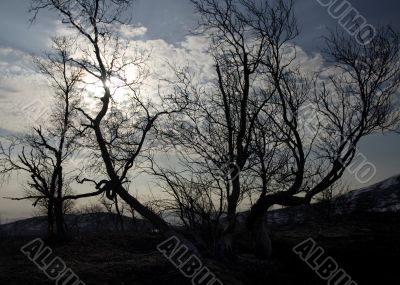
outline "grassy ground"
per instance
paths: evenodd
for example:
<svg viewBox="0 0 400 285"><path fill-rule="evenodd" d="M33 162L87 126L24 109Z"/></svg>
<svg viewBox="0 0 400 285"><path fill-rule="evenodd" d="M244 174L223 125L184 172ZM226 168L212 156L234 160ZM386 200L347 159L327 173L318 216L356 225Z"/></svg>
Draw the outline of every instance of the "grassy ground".
<svg viewBox="0 0 400 285"><path fill-rule="evenodd" d="M249 241L246 235L239 235L236 247L237 259L223 265L213 265L211 270L224 280L224 284L253 284L290 285L294 284L315 285L328 283L319 278L313 271L292 252L292 247L308 237L313 237L359 285L366 284L399 284L400 276L398 269L400 253L400 225L392 221L387 223L379 222L369 223L355 222L343 224L334 223L316 224L304 226L279 227L272 229L274 252L271 261L259 261L250 254ZM56 255L60 256L78 275L87 285L117 284L192 284L183 276L156 249L157 244L163 240L160 236L153 234L133 234L129 235L109 234L101 236L95 234L76 237L66 244L50 244ZM20 252L20 247L33 238L24 238L0 239L0 285L14 284L54 284Z"/></svg>

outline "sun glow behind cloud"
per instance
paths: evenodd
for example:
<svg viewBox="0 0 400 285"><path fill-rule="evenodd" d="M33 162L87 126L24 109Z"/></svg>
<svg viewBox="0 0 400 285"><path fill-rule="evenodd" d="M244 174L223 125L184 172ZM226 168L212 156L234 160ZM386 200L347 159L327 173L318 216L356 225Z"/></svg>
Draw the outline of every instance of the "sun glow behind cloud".
<svg viewBox="0 0 400 285"><path fill-rule="evenodd" d="M105 87L109 89L112 95L112 100L118 103L121 103L127 99L129 93L132 92L127 85L134 85L140 80L139 78L140 76L137 71L138 67L134 65L131 65L126 68L124 73L125 77L123 81L115 77L112 77L103 84L103 82L97 78L87 73L82 79L83 83L83 92L85 103L92 105L96 103L100 99L104 96L105 92Z"/></svg>
<svg viewBox="0 0 400 285"><path fill-rule="evenodd" d="M162 39L145 40L147 28L143 27L134 27L124 26L121 34L129 45L128 50L133 57L138 50L146 52L146 59L141 68L133 64L128 66L124 73L127 82L137 82L136 87L140 87L140 95L156 99L161 91L164 95L173 91L171 85L166 81L174 79L174 73L170 67L188 67L193 73L193 79L197 82L212 82L215 77L215 71L213 59L209 52L209 40L203 36L187 35L182 43L171 44ZM20 51L8 49L0 54L0 62L5 68L0 69L2 93L3 100L11 101L20 106L16 99L21 98L26 101L31 101L24 96L39 100L43 106L49 105L49 96L42 96L45 83L33 70L29 55ZM99 99L104 96L104 88L101 81L90 75L85 75L83 79L84 83L84 96L87 110L97 110ZM324 64L321 55L317 54L310 56L296 45L297 58L295 63L300 65L305 72L313 72ZM127 88L121 80L111 77L109 87L115 101L120 102L124 101L132 91ZM0 118L3 117L3 122L10 121L6 129L21 129L21 125L26 124L27 120L19 117L16 113L16 119L10 120L9 112L2 112L5 117L0 114ZM59 24L56 29L56 35L71 35L71 30ZM8 92L6 87L12 85L13 91ZM50 93L49 88L46 88L45 93ZM10 54L16 55L10 58ZM33 80L25 80L30 77Z"/></svg>

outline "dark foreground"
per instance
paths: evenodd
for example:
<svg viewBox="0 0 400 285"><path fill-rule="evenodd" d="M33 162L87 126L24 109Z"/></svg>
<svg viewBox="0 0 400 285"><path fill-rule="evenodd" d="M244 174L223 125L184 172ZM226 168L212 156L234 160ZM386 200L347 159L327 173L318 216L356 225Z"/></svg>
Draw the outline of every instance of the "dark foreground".
<svg viewBox="0 0 400 285"><path fill-rule="evenodd" d="M250 254L249 241L246 236L240 237L236 245L237 259L223 265L212 263L211 270L227 284L255 284L288 285L299 284L310 285L327 284L327 281L322 280L292 251L292 247L311 236L358 284L400 284L399 260L400 256L400 224L397 216L383 219L372 219L367 222L358 221L346 222L329 222L304 226L278 227L274 229L272 235L274 250L273 257L269 262L257 260ZM67 244L49 244L56 254L67 263L87 285L116 284L191 284L190 280L186 279L155 248L163 239L156 234L108 234L104 235L90 234L75 237ZM20 251L20 247L36 237L7 238L3 237L0 241L0 285L19 284L54 284L32 263Z"/></svg>

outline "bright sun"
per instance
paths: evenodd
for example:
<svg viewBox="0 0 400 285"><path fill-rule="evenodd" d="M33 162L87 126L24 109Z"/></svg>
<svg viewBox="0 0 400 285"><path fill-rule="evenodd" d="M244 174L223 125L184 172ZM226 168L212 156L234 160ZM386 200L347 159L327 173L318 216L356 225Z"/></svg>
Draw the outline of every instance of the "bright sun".
<svg viewBox="0 0 400 285"><path fill-rule="evenodd" d="M85 83L85 89L89 96L90 100L94 100L103 97L104 93L104 88L102 82L90 75L86 75L83 80ZM124 84L119 80L115 78L111 78L106 84L108 88L110 88L112 95L113 100L117 102L121 102L126 99L126 94L127 90L123 86ZM138 80L138 75L137 71L135 67L130 67L126 74L126 81L130 83L130 82L134 82Z"/></svg>
<svg viewBox="0 0 400 285"><path fill-rule="evenodd" d="M85 89L87 92L89 101L90 100L95 100L100 98L104 96L104 88L102 82L98 80L94 82L93 78L88 77L84 79L86 84ZM112 95L113 100L117 101L115 102L120 102L124 100L124 94L123 88L118 88L121 84L115 80L111 80L106 83L106 84L108 88L110 88Z"/></svg>

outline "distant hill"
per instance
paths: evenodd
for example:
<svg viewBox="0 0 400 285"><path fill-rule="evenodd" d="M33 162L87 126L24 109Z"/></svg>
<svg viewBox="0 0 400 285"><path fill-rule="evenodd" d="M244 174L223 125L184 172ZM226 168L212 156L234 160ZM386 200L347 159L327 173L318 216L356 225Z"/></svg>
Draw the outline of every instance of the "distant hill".
<svg viewBox="0 0 400 285"><path fill-rule="evenodd" d="M74 233L106 232L110 233L120 231L120 226L118 222L119 218L117 214L98 212L99 213L79 214L72 214L66 215L65 219L69 232ZM46 234L47 228L47 217L41 216L22 220L2 225L0 225L0 230L3 235L10 236L34 236ZM150 223L142 219L133 219L126 216L122 216L124 229L126 231L148 232L154 230Z"/></svg>
<svg viewBox="0 0 400 285"><path fill-rule="evenodd" d="M391 216L400 214L400 175L385 180L368 187L351 191L343 195L334 198L330 201L324 201L312 204L285 208L268 212L267 224L280 224L299 223L312 221L325 220L328 218L336 218L351 216L361 218L366 218L376 216Z"/></svg>
<svg viewBox="0 0 400 285"><path fill-rule="evenodd" d="M400 174L365 188L351 191L343 195L334 198L330 201L324 201L308 205L285 208L268 212L267 221L268 225L286 225L325 221L328 219L337 219L349 217L360 219L368 219L372 217L400 216ZM114 232L119 230L118 217L116 214L103 213L89 213L91 214L67 215L65 219L70 232L74 233L97 232ZM46 233L47 224L46 217L36 217L5 224L0 226L0 233L12 236L26 236L41 235ZM155 230L148 221L141 219L135 219L123 216L124 229L127 231L149 232ZM244 225L248 212L238 216L238 223ZM224 223L223 219L220 223Z"/></svg>

